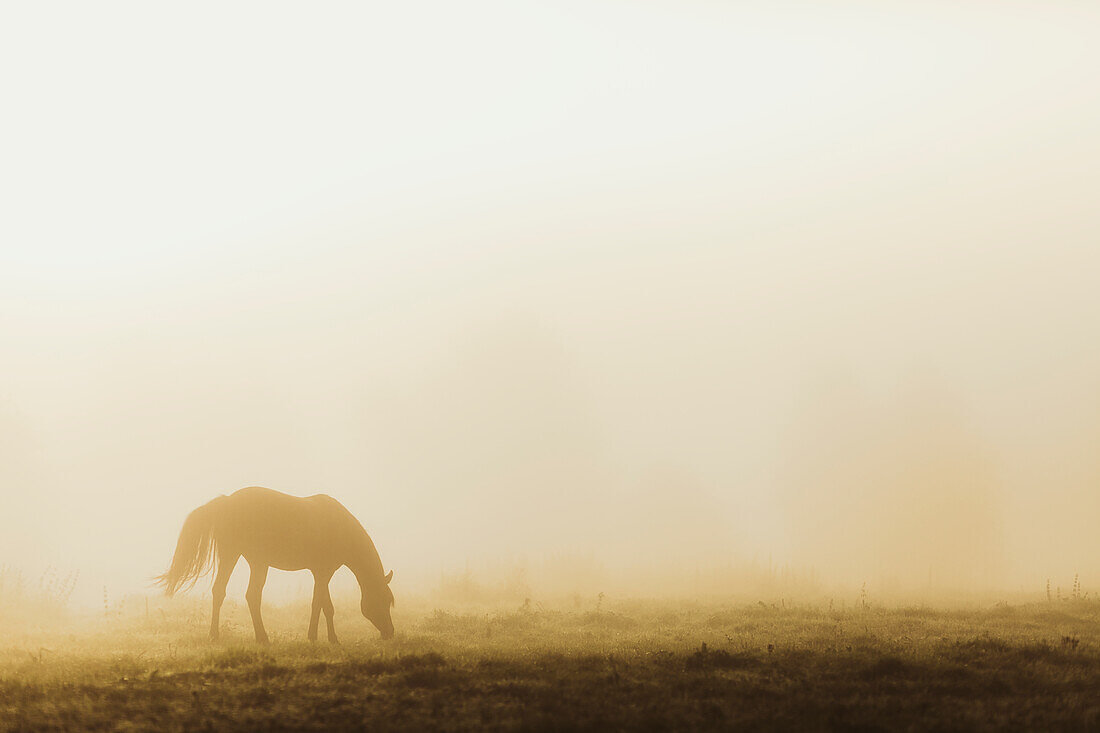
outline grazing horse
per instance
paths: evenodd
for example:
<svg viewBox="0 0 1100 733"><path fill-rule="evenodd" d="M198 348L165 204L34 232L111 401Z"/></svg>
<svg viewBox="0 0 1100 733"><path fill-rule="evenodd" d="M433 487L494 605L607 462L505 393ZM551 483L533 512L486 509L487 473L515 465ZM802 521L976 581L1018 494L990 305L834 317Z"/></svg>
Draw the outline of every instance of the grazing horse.
<svg viewBox="0 0 1100 733"><path fill-rule="evenodd" d="M220 611L231 574L242 555L249 564L251 573L246 596L258 643L267 644L269 640L261 618L262 591L270 568L291 571L309 569L315 581L308 638L316 642L320 613L325 612L329 642L337 643L333 620L334 609L328 586L333 574L345 564L355 575L362 591L361 612L388 640L395 634L390 611L395 599L389 586L393 573L385 574L376 547L358 520L336 500L323 494L302 498L260 487L250 487L217 498L195 510L186 518L169 570L156 579L170 597L181 588L192 588L200 578L215 570L210 638L218 639Z"/></svg>

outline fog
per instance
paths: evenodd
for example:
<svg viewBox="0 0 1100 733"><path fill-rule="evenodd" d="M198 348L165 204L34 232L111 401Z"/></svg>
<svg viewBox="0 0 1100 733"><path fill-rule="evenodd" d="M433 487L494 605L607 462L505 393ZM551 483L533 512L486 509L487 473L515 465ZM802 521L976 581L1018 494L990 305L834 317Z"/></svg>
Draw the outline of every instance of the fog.
<svg viewBox="0 0 1100 733"><path fill-rule="evenodd" d="M395 594L424 591L465 570L490 583L519 571L545 592L752 593L737 577L783 573L814 585L933 596L944 591L1032 592L1079 577L1086 590L1099 584L1100 256L1100 97L1096 7L1083 3L600 3L442 3L192 6L180 11L135 4L6 7L0 26L0 161L0 562L34 576L48 566L81 572L79 599L146 591L168 561L185 514L217 495L250 485L335 496L363 521L395 577Z"/></svg>

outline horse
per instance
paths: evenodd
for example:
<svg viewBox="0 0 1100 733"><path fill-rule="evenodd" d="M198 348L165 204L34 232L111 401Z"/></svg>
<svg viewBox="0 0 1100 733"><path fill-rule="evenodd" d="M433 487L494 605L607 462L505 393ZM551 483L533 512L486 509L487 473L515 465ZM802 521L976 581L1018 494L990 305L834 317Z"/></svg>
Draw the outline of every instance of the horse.
<svg viewBox="0 0 1100 733"><path fill-rule="evenodd" d="M329 582L336 571L346 565L354 574L361 588L361 613L379 630L384 640L395 636L390 610L395 600L389 585L394 571L384 574L382 562L375 545L359 521L338 501L324 494L300 498L262 487L250 487L216 498L191 512L184 524L168 571L154 579L170 597L180 590L190 589L203 577L215 571L210 639L218 641L220 612L229 579L241 556L251 568L246 597L258 644L270 643L261 618L262 593L270 567L286 571L311 570L315 581L308 638L316 643L321 611L325 613L329 643L338 643L333 620L334 608L329 592Z"/></svg>

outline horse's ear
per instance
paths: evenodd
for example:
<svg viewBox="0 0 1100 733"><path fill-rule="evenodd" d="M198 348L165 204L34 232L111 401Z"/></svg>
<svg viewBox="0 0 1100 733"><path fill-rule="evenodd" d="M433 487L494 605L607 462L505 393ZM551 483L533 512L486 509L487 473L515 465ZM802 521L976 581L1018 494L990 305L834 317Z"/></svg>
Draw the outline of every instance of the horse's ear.
<svg viewBox="0 0 1100 733"><path fill-rule="evenodd" d="M391 582L393 576L393 572L392 569L384 578L387 585Z"/></svg>

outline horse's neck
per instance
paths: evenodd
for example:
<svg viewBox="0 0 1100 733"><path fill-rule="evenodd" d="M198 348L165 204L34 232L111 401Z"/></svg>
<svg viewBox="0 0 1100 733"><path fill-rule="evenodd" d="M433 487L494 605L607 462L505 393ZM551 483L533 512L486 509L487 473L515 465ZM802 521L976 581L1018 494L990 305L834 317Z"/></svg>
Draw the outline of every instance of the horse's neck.
<svg viewBox="0 0 1100 733"><path fill-rule="evenodd" d="M382 576L382 564L379 555L368 534L364 530L361 537L356 537L349 550L351 556L345 564L350 568L362 585L366 582Z"/></svg>

